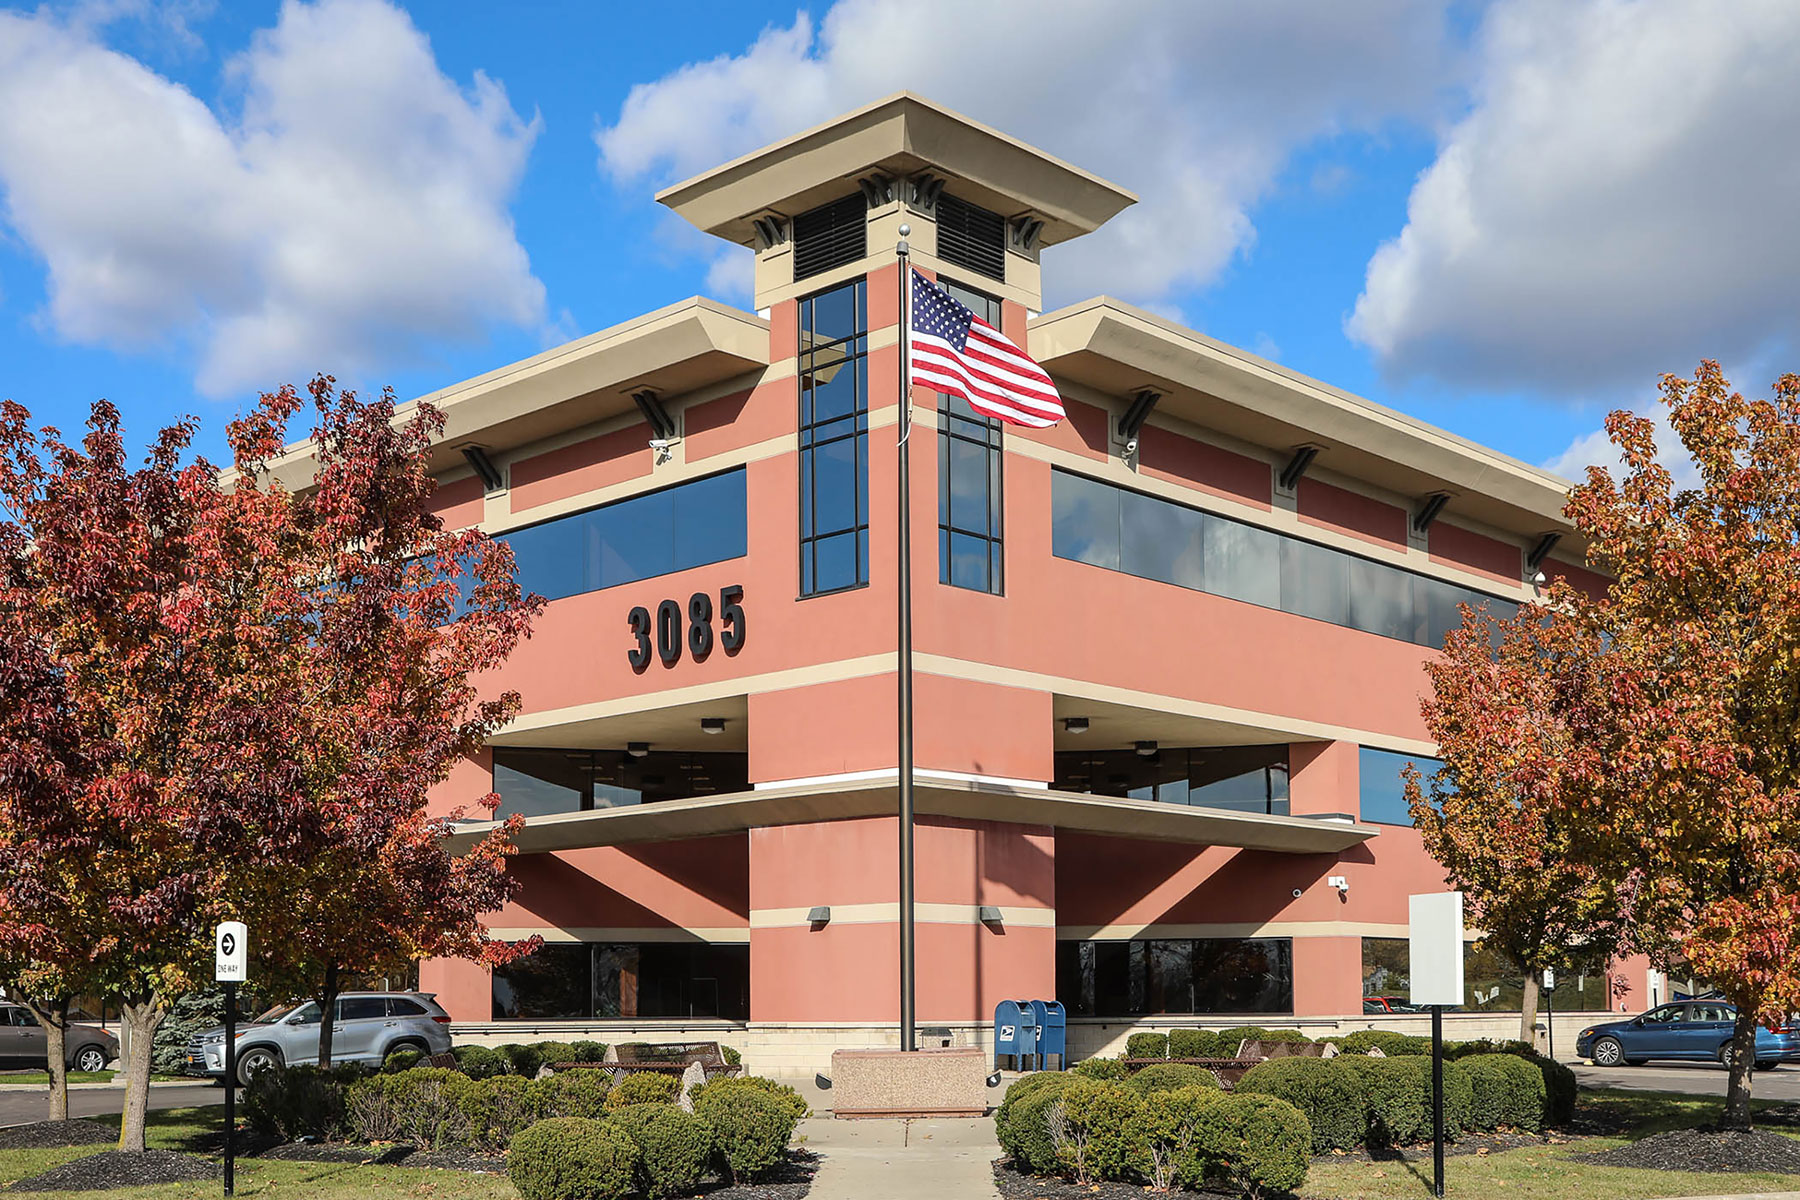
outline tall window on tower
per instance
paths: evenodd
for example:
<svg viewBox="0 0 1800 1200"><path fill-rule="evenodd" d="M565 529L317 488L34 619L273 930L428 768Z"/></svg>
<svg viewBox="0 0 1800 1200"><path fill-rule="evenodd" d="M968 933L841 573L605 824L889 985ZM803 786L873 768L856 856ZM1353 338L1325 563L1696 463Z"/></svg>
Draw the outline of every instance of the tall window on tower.
<svg viewBox="0 0 1800 1200"><path fill-rule="evenodd" d="M865 280L857 279L800 301L800 595L811 596L867 585L869 577L867 310Z"/></svg>
<svg viewBox="0 0 1800 1200"><path fill-rule="evenodd" d="M1002 450L1000 422L976 413L965 399L939 394L939 521L940 583L999 595L1003 592ZM998 328L1001 320L999 300L942 278L939 284L976 315Z"/></svg>

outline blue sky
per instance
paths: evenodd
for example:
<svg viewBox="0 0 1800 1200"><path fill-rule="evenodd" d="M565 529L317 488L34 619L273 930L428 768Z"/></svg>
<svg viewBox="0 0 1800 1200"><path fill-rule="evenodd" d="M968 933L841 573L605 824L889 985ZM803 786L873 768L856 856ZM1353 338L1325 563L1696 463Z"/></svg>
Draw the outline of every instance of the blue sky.
<svg viewBox="0 0 1800 1200"><path fill-rule="evenodd" d="M844 0L812 7L690 2L676 9L584 3L451 3L88 0L0 11L0 393L67 427L100 395L120 404L138 437L182 412L203 419L202 449L217 454L222 423L256 390L321 372L415 396L697 292L745 305L743 255L683 227L650 200L658 186L900 87L910 87L1131 187L1145 202L1102 234L1044 256L1051 306L1102 290L1534 463L1570 469L1602 455L1595 433L1609 407L1645 405L1660 373L1717 356L1748 390L1791 364L1800 246L1790 220L1800 182L1786 66L1800 45L1800 5L1747 1L1723 10L1685 0L1273 1L1253 6L1173 0L1045 7L1016 0ZM947 51L940 30L952 20L967 36Z"/></svg>

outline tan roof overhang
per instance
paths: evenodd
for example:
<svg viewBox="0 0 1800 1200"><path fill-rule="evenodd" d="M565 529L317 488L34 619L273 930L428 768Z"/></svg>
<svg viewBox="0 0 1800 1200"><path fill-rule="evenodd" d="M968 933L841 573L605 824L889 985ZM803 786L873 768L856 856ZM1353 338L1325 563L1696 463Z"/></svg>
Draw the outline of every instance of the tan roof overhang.
<svg viewBox="0 0 1800 1200"><path fill-rule="evenodd" d="M1523 536L1571 529L1562 512L1569 481L1109 297L1097 297L1045 315L1029 324L1029 352L1056 377L1124 398L1146 388L1162 393L1156 411L1281 453L1307 443L1321 448L1315 464L1411 498L1444 490L1455 494L1448 510Z"/></svg>
<svg viewBox="0 0 1800 1200"><path fill-rule="evenodd" d="M752 218L772 213L790 217L854 191L853 179L876 170L897 179L928 169L956 178L950 189L959 197L1010 217L1027 210L1045 222L1039 240L1051 245L1092 231L1138 199L1133 193L997 131L905 91L881 100L660 191L656 199L702 230L743 245L753 242Z"/></svg>
<svg viewBox="0 0 1800 1200"><path fill-rule="evenodd" d="M766 368L769 361L769 326L766 319L696 296L408 402L400 408L401 416L421 402L434 404L447 419L431 461L434 472L461 465L460 445L475 444L501 452L571 429L636 410L631 394L647 388L669 398ZM311 439L288 448L274 465L276 477L291 488L305 487L312 475Z"/></svg>
<svg viewBox="0 0 1800 1200"><path fill-rule="evenodd" d="M1244 848L1294 854L1337 853L1376 835L1379 829L1340 818L1273 816L975 781L920 779L915 784L915 804L920 814L1036 825L1149 840ZM709 836L762 827L896 814L898 789L892 777L848 782L801 784L722 795L529 818L516 840L519 850L530 853ZM455 850L465 848L494 828L494 821L466 821L450 839Z"/></svg>

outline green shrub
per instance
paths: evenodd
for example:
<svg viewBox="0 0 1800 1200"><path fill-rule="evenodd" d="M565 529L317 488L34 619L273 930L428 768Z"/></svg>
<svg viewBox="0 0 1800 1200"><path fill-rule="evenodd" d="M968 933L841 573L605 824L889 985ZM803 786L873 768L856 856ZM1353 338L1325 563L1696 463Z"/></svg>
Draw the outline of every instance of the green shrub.
<svg viewBox="0 0 1800 1200"><path fill-rule="evenodd" d="M544 1060L538 1048L541 1043L526 1044L510 1043L494 1048L506 1064L506 1070L533 1079L544 1064Z"/></svg>
<svg viewBox="0 0 1800 1200"><path fill-rule="evenodd" d="M605 1102L608 1111L639 1104L674 1104L679 1094L680 1082L678 1077L658 1071L637 1071L627 1075L610 1089Z"/></svg>
<svg viewBox="0 0 1800 1200"><path fill-rule="evenodd" d="M392 1074L418 1066L424 1061L425 1055L414 1047L403 1047L387 1055L381 1068L382 1073Z"/></svg>
<svg viewBox="0 0 1800 1200"><path fill-rule="evenodd" d="M707 1173L712 1159L713 1139L710 1125L703 1119L671 1105L629 1105L608 1116L608 1122L626 1131L639 1150L638 1188L650 1200L693 1194Z"/></svg>
<svg viewBox="0 0 1800 1200"><path fill-rule="evenodd" d="M690 1090L690 1099L696 1102L702 1094L737 1087L748 1087L768 1094L786 1107L796 1122L811 1117L811 1111L806 1101L795 1088L764 1077L756 1076L725 1077L721 1076L696 1086Z"/></svg>
<svg viewBox="0 0 1800 1200"><path fill-rule="evenodd" d="M1267 1060L1248 1070L1236 1087L1236 1093L1269 1095L1290 1103L1307 1118L1314 1153L1353 1148L1364 1143L1368 1127L1368 1097L1358 1077L1338 1067L1342 1059L1294 1057ZM1374 1063L1382 1060L1357 1060Z"/></svg>
<svg viewBox="0 0 1800 1200"><path fill-rule="evenodd" d="M459 1111L465 1124L467 1143L475 1147L493 1150L505 1150L519 1133L547 1116L556 1115L550 1111L552 1098L550 1089L540 1086L539 1082L508 1074L472 1082L472 1086L461 1090L457 1097Z"/></svg>
<svg viewBox="0 0 1800 1200"><path fill-rule="evenodd" d="M1566 1125L1573 1120L1578 1088L1575 1073L1566 1065L1536 1054L1519 1056L1539 1070L1545 1084L1547 1123L1554 1126Z"/></svg>
<svg viewBox="0 0 1800 1200"><path fill-rule="evenodd" d="M568 1042L552 1041L543 1041L532 1044L531 1049L536 1053L540 1067L575 1061L581 1061L573 1044ZM537 1075L535 1070L528 1074L528 1078Z"/></svg>
<svg viewBox="0 0 1800 1200"><path fill-rule="evenodd" d="M1131 1072L1120 1059L1102 1058L1097 1057L1087 1059L1072 1068L1072 1073L1083 1078L1102 1081L1123 1081Z"/></svg>
<svg viewBox="0 0 1800 1200"><path fill-rule="evenodd" d="M345 1093L346 1122L354 1139L365 1142L407 1141L426 1148L437 1146L460 1146L472 1144L467 1105L468 1093L482 1085L459 1071L440 1068L413 1068L391 1075L375 1075L352 1084Z"/></svg>
<svg viewBox="0 0 1800 1200"><path fill-rule="evenodd" d="M473 1079L483 1079L506 1073L511 1068L506 1052L511 1047L460 1046L452 1050L459 1071Z"/></svg>
<svg viewBox="0 0 1800 1200"><path fill-rule="evenodd" d="M1168 1033L1151 1031L1134 1033L1128 1036L1125 1058L1148 1058L1157 1059L1169 1057L1169 1037Z"/></svg>
<svg viewBox="0 0 1800 1200"><path fill-rule="evenodd" d="M1134 1161L1131 1136L1145 1103L1140 1095L1120 1083L1077 1078L1061 1094L1060 1101L1049 1110L1049 1132L1062 1168L1078 1183L1086 1185L1101 1180L1125 1179Z"/></svg>
<svg viewBox="0 0 1800 1200"><path fill-rule="evenodd" d="M1198 1129L1204 1111L1223 1097L1219 1089L1196 1086L1149 1093L1133 1116L1127 1130L1132 1169L1159 1191L1168 1191L1178 1182L1197 1188L1204 1185L1206 1171L1197 1149Z"/></svg>
<svg viewBox="0 0 1800 1200"><path fill-rule="evenodd" d="M245 1121L259 1133L277 1135L290 1142L306 1137L326 1139L337 1136L345 1127L345 1090L367 1074L359 1068L343 1064L327 1072L315 1066L304 1065L272 1068L256 1073L244 1093Z"/></svg>
<svg viewBox="0 0 1800 1200"><path fill-rule="evenodd" d="M721 1045L720 1049L723 1057L728 1065L737 1066L742 1066L742 1055L736 1048L726 1045Z"/></svg>
<svg viewBox="0 0 1800 1200"><path fill-rule="evenodd" d="M1063 1092L1077 1076L1071 1073L1040 1073L1026 1076L1010 1086L995 1114L997 1140L1019 1170L1031 1174L1048 1174L1056 1170L1057 1160L1048 1127L1049 1109L1060 1100Z"/></svg>
<svg viewBox="0 0 1800 1200"><path fill-rule="evenodd" d="M606 1114L606 1102L611 1090L611 1077L606 1071L592 1069L578 1069L556 1074L534 1082L546 1090L545 1116L558 1116L598 1118Z"/></svg>
<svg viewBox="0 0 1800 1200"><path fill-rule="evenodd" d="M1417 1056L1381 1058L1347 1055L1330 1061L1334 1066L1358 1081L1367 1105L1366 1144L1376 1147L1403 1145L1428 1138L1431 1132L1431 1059ZM1474 1095L1473 1082L1457 1063L1444 1063L1445 1136L1455 1138L1470 1121Z"/></svg>
<svg viewBox="0 0 1800 1200"><path fill-rule="evenodd" d="M1176 1029L1169 1032L1169 1056L1173 1058L1208 1058L1225 1057L1219 1050L1219 1035L1213 1031L1196 1029Z"/></svg>
<svg viewBox="0 0 1800 1200"><path fill-rule="evenodd" d="M1372 1049L1379 1049L1384 1056L1430 1055L1431 1049L1430 1039L1412 1036L1388 1030L1368 1029L1354 1032L1344 1038L1341 1047L1344 1053L1365 1055Z"/></svg>
<svg viewBox="0 0 1800 1200"><path fill-rule="evenodd" d="M1160 1091L1168 1091L1191 1086L1216 1089L1220 1086L1212 1071L1204 1067L1178 1063L1155 1063L1138 1070L1126 1080L1126 1085L1141 1096Z"/></svg>
<svg viewBox="0 0 1800 1200"><path fill-rule="evenodd" d="M605 1061L607 1049L606 1044L590 1040L579 1040L570 1044L573 1052L571 1061L587 1063L597 1063Z"/></svg>
<svg viewBox="0 0 1800 1200"><path fill-rule="evenodd" d="M1251 1196L1291 1192L1305 1182L1310 1146L1314 1139L1306 1116L1295 1106L1275 1097L1255 1093L1227 1094L1200 1110L1193 1141L1208 1184Z"/></svg>
<svg viewBox="0 0 1800 1200"><path fill-rule="evenodd" d="M617 1200L632 1191L639 1166L639 1151L627 1131L609 1122L580 1118L554 1118L533 1124L514 1139L507 1158L507 1174L523 1200Z"/></svg>
<svg viewBox="0 0 1800 1200"><path fill-rule="evenodd" d="M695 1101L695 1112L709 1124L713 1133L715 1158L724 1174L733 1182L746 1182L768 1172L782 1161L796 1122L789 1107L774 1095L755 1087L735 1087L712 1089Z"/></svg>
<svg viewBox="0 0 1800 1200"><path fill-rule="evenodd" d="M1493 1128L1503 1125L1536 1132L1543 1128L1547 1109L1545 1076L1527 1059L1515 1055L1500 1053L1473 1055L1459 1060L1457 1067L1469 1073L1474 1090L1474 1105L1471 1120L1478 1128Z"/></svg>

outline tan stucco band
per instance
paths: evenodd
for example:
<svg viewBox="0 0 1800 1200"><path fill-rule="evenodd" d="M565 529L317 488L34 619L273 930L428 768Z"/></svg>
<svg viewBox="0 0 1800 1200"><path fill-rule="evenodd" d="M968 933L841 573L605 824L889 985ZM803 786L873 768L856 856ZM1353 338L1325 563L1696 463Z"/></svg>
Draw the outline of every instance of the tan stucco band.
<svg viewBox="0 0 1800 1200"><path fill-rule="evenodd" d="M488 932L492 939L514 943L537 935L548 943L618 942L650 942L654 943L695 942L741 944L749 942L749 928L745 926L717 927L689 927L671 925L650 927L565 927L545 926L491 927Z"/></svg>
<svg viewBox="0 0 1800 1200"><path fill-rule="evenodd" d="M1310 444L1322 447L1317 465L1416 498L1438 491L1455 492L1452 509L1522 537L1571 527L1562 513L1569 481L1104 295L1043 315L1028 326L1028 352L1057 378L1075 381L1110 395L1128 396L1145 387L1163 393L1157 411L1259 445L1278 448Z"/></svg>
<svg viewBox="0 0 1800 1200"><path fill-rule="evenodd" d="M898 922L900 909L897 903L830 905L829 925L874 924L890 924ZM979 905L915 902L914 921L923 924L960 925L980 925ZM808 907L751 910L749 921L751 929L810 927ZM1047 908L1003 905L1001 922L1004 926L1022 928L1055 928L1055 911Z"/></svg>
<svg viewBox="0 0 1800 1200"><path fill-rule="evenodd" d="M1057 940L1101 940L1296 937L1310 938L1351 937L1408 938L1408 924L1343 921L1273 921L1242 923L1171 923L1153 922L1098 925L1057 925ZM1478 930L1465 930L1464 940L1473 941L1483 936Z"/></svg>
<svg viewBox="0 0 1800 1200"><path fill-rule="evenodd" d="M1377 835L1379 828L1346 820L1254 814L1034 788L1016 788L990 782L929 779L915 783L916 808L919 814L1044 826L1154 840L1255 849L1298 854L1337 853ZM519 851L530 853L718 835L761 827L891 815L897 812L896 772L884 778L844 783L808 784L530 818L513 840ZM450 837L453 848L463 849L495 828L496 821L466 821Z"/></svg>

